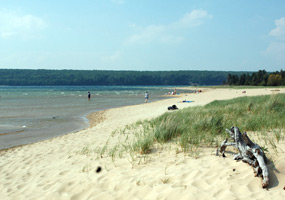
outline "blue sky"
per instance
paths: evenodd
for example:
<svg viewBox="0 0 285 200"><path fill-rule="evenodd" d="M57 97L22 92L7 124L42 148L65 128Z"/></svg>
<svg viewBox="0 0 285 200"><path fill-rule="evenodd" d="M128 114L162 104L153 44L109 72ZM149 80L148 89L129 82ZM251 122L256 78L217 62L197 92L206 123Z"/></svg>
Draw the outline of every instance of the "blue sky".
<svg viewBox="0 0 285 200"><path fill-rule="evenodd" d="M164 70L192 70L255 71L262 69L269 71L278 71L285 68L285 0L279 0L50 0L46 1L32 0L0 0L0 68L27 69L42 69L129 70L151 71Z"/></svg>

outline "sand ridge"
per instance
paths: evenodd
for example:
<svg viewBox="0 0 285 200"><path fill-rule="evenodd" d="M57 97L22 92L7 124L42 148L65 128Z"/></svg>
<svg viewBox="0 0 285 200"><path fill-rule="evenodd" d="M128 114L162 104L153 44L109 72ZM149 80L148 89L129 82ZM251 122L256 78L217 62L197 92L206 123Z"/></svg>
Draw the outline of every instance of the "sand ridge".
<svg viewBox="0 0 285 200"><path fill-rule="evenodd" d="M150 119L167 112L167 107L176 104L179 109L191 106L201 106L215 100L229 99L242 96L251 96L278 93L285 93L285 88L278 88L279 92L268 89L247 89L245 94L243 90L227 89L209 89L205 91L202 87L202 93L196 94L183 94L177 98L173 98L151 103L124 107L107 110L99 115L99 122L90 128L77 132L29 145L23 146L0 152L0 189L1 199L128 199L264 199L283 199L285 194L283 188L285 184L285 147L285 142L281 141L277 144L278 155L271 153L275 160L276 169L272 168L271 173L271 182L269 190L261 189L261 179L254 177L251 167L244 163L234 161L229 153L226 158L215 156L215 149L208 148L200 149L198 157L186 155L182 152L177 152L177 148L171 144L163 146L157 151L145 156L140 155L131 160L128 155L113 159L105 154L101 158L97 152L106 145L110 146L115 145L120 134L114 135L114 131L122 128L139 120ZM195 101L191 103L178 103L186 99ZM96 173L98 166L102 167L102 172Z"/></svg>

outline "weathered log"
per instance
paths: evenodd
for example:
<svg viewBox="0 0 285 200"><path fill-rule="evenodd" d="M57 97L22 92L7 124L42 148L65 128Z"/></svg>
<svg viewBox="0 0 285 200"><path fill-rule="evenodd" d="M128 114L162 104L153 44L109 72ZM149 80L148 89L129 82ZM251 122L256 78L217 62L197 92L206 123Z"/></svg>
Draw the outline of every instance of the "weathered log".
<svg viewBox="0 0 285 200"><path fill-rule="evenodd" d="M259 176L263 178L262 185L263 188L267 188L269 184L269 172L267 167L266 164L267 159L263 151L258 144L252 142L245 131L243 135L237 127L232 127L230 130L226 129L226 130L230 135L234 142L228 142L228 139L224 140L221 144L220 149L221 154L222 153L223 157L225 157L225 150L227 146L232 146L236 147L239 151L239 153L235 155L233 159L236 160L241 160L249 164L253 167L256 176Z"/></svg>

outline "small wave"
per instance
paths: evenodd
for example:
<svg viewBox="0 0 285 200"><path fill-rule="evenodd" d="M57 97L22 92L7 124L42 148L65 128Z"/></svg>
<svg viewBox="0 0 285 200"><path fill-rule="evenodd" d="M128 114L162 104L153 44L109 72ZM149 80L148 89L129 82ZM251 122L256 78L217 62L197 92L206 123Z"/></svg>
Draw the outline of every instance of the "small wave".
<svg viewBox="0 0 285 200"><path fill-rule="evenodd" d="M21 130L13 131L10 132L0 133L0 137L1 136L7 135L20 133L24 131L24 129Z"/></svg>
<svg viewBox="0 0 285 200"><path fill-rule="evenodd" d="M1 125L0 123L0 136L5 135L18 133L23 132L26 127L27 126L19 126L3 124Z"/></svg>
<svg viewBox="0 0 285 200"><path fill-rule="evenodd" d="M9 128L10 127L19 127L21 126L17 126L8 124L0 124L0 128L3 127Z"/></svg>

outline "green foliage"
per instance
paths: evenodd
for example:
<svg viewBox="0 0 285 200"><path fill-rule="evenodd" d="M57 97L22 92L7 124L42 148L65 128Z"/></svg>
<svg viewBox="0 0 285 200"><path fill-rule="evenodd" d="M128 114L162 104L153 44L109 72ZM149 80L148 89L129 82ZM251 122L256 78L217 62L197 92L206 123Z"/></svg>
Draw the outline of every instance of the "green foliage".
<svg viewBox="0 0 285 200"><path fill-rule="evenodd" d="M152 146L154 141L152 136L151 135L147 135L146 137L146 135L142 137L134 143L132 148L133 150L141 153L142 154L146 154L150 153Z"/></svg>
<svg viewBox="0 0 285 200"><path fill-rule="evenodd" d="M280 74L270 74L268 80L268 85L273 86L283 85L282 84L282 75Z"/></svg>
<svg viewBox="0 0 285 200"><path fill-rule="evenodd" d="M180 145L184 151L203 144L206 145L217 145L218 141L228 136L225 129L233 126L237 126L243 131L270 131L278 128L283 130L285 127L285 94L280 94L276 95L270 96L246 97L243 97L230 100L215 101L203 107L192 107L181 110L166 113L159 117L150 121L143 122L150 125L146 127L153 127L153 130L150 129L146 132L151 131L155 134L146 134L147 138L143 137L139 138L136 144L149 144L153 145L153 141L157 141L163 143L170 141L177 138ZM150 151L140 148L140 153L148 152ZM147 147L144 149L150 149L149 145L139 145ZM281 138L280 134L275 137Z"/></svg>
<svg viewBox="0 0 285 200"><path fill-rule="evenodd" d="M238 74L229 74L225 83L229 85L243 85L262 86L278 86L285 85L285 71L281 70L280 71L280 72L267 73L265 70L259 70L258 72L249 74L241 74L239 77Z"/></svg>
<svg viewBox="0 0 285 200"><path fill-rule="evenodd" d="M229 72L213 71L118 71L96 70L34 70L4 69L0 69L0 85L38 85L36 86L43 85L196 85L220 85L224 83ZM240 74L243 72L230 72L233 74Z"/></svg>

